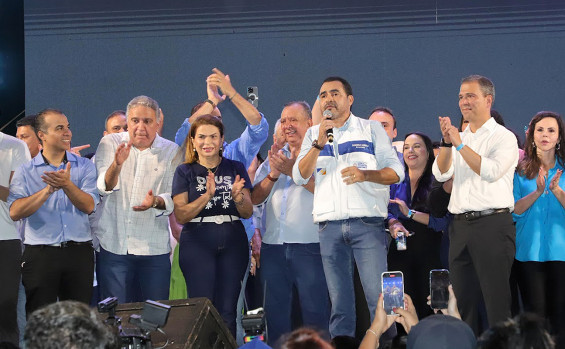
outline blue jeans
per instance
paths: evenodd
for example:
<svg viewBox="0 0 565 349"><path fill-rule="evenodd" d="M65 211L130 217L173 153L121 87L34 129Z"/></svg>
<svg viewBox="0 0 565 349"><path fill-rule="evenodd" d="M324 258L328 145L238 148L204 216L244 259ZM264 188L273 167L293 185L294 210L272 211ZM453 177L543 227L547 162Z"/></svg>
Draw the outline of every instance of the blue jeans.
<svg viewBox="0 0 565 349"><path fill-rule="evenodd" d="M377 217L364 217L344 220L321 222L319 226L319 234L322 260L332 306L329 329L331 338L341 335L355 337L356 323L355 300L353 280L353 263L356 263L370 312L371 321L373 321L379 295L381 291L381 273L387 270L387 252L389 239L384 231L383 218Z"/></svg>
<svg viewBox="0 0 565 349"><path fill-rule="evenodd" d="M180 238L179 264L185 278L189 297L205 297L210 299L232 334L236 339L236 320L237 304L242 282L249 262L249 248L246 233L240 220L221 224L209 223L186 223Z"/></svg>
<svg viewBox="0 0 565 349"><path fill-rule="evenodd" d="M118 298L119 303L141 302L147 300L167 300L169 296L170 273L171 269L169 254L147 256L141 255L118 255L105 250L101 247L98 261L97 276L101 298L102 299L113 296ZM138 283L133 281L138 279Z"/></svg>
<svg viewBox="0 0 565 349"><path fill-rule="evenodd" d="M268 326L268 341L272 346L282 335L292 331L291 322L291 315L293 286L296 286L300 303L303 325L309 327L313 327L324 332L328 331L330 305L327 290L327 286L320 253L320 244L316 243L302 244L292 243L279 245L262 243L260 261L262 282L266 287L265 309Z"/></svg>

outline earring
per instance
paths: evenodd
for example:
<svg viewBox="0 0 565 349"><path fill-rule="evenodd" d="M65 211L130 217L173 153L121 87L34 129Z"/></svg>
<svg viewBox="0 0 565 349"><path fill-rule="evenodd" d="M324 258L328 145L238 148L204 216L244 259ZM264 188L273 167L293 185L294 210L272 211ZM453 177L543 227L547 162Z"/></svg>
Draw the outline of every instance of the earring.
<svg viewBox="0 0 565 349"><path fill-rule="evenodd" d="M560 148L560 142L558 142L556 146L556 150L559 150Z"/></svg>
<svg viewBox="0 0 565 349"><path fill-rule="evenodd" d="M219 150L219 156L222 157L223 155L223 146L221 146Z"/></svg>
<svg viewBox="0 0 565 349"><path fill-rule="evenodd" d="M532 141L532 146L535 150L536 146L535 143L536 142Z"/></svg>

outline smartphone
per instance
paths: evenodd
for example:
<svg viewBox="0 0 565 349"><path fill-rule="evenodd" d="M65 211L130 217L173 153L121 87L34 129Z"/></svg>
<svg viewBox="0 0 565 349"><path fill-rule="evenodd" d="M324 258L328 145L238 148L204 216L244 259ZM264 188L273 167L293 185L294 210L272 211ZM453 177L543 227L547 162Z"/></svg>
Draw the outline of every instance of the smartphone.
<svg viewBox="0 0 565 349"><path fill-rule="evenodd" d="M258 91L258 87L256 86L249 86L251 87L247 87L247 100L256 108L258 108L258 102L259 98Z"/></svg>
<svg viewBox="0 0 565 349"><path fill-rule="evenodd" d="M449 271L446 269L435 269L430 271L430 275L429 280L430 287L431 309L445 309L448 307L449 295L448 287L450 283L449 275Z"/></svg>
<svg viewBox="0 0 565 349"><path fill-rule="evenodd" d="M381 278L382 290L384 301L384 309L387 315L397 315L393 310L395 308L400 308L404 309L404 290L403 273L400 271L391 271L389 272L385 272L381 274Z"/></svg>

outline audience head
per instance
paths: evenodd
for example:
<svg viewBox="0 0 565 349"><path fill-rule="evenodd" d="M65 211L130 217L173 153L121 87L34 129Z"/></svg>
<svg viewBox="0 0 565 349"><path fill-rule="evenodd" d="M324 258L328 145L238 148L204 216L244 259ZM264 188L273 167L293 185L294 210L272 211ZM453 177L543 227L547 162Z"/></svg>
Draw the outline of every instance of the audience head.
<svg viewBox="0 0 565 349"><path fill-rule="evenodd" d="M36 134L43 148L52 151L63 151L70 150L72 135L67 118L60 110L48 108L39 112L35 120L34 126Z"/></svg>
<svg viewBox="0 0 565 349"><path fill-rule="evenodd" d="M499 124L506 127L504 120L502 116L497 110L491 109L491 110L490 114L493 119Z"/></svg>
<svg viewBox="0 0 565 349"><path fill-rule="evenodd" d="M281 114L280 122L282 131L285 137L285 141L292 147L300 147L305 134L308 128L312 126L312 116L310 106L305 101L294 101L286 104L285 105Z"/></svg>
<svg viewBox="0 0 565 349"><path fill-rule="evenodd" d="M554 348L554 343L551 337L545 327L543 319L534 314L528 313L523 313L514 318L499 323L489 329L482 334L479 339L477 348L482 349L528 349L532 348L541 349L550 349Z"/></svg>
<svg viewBox="0 0 565 349"><path fill-rule="evenodd" d="M490 111L494 102L495 94L494 85L488 78L478 75L472 75L462 79L459 95L459 106L464 119L472 123L476 121L483 122L487 120L490 115Z"/></svg>
<svg viewBox="0 0 565 349"><path fill-rule="evenodd" d="M118 133L127 131L127 123L126 112L122 110L117 110L108 115L105 121L105 128L104 135L114 133Z"/></svg>
<svg viewBox="0 0 565 349"><path fill-rule="evenodd" d="M36 156L39 152L41 148L40 141L36 134L34 127L36 115L31 115L23 118L19 120L16 124L17 128L16 137L26 143L29 149L32 158Z"/></svg>
<svg viewBox="0 0 565 349"><path fill-rule="evenodd" d="M161 121L158 102L148 96L139 96L134 98L128 103L126 112L128 133L133 146L140 150L146 149L150 147L156 137Z"/></svg>
<svg viewBox="0 0 565 349"><path fill-rule="evenodd" d="M332 346L322 338L318 332L312 329L306 328L300 328L295 330L288 335L285 340L280 349L332 349Z"/></svg>
<svg viewBox="0 0 565 349"><path fill-rule="evenodd" d="M369 118L371 120L377 121L381 123L391 141L397 136L397 125L396 120L392 111L392 110L386 107L378 106L371 111Z"/></svg>
<svg viewBox="0 0 565 349"><path fill-rule="evenodd" d="M223 124L219 118L206 113L205 115L199 116L191 126L188 137L185 158L186 163L193 163L197 161L200 156L207 156L202 148L202 143L205 137L209 136L213 138L211 143L214 147L212 156L218 154L222 157L222 150L224 138L224 128ZM198 132L201 126L203 127L201 131L203 130L206 132Z"/></svg>
<svg viewBox="0 0 565 349"><path fill-rule="evenodd" d="M335 76L333 77L329 77L325 79L320 89L319 96L319 101L322 112L329 110L333 113L333 119L345 119L349 116L354 99L351 86L346 80L340 77Z"/></svg>
<svg viewBox="0 0 565 349"><path fill-rule="evenodd" d="M452 316L446 315L432 315L423 319L417 324L411 328L410 332L407 339L407 349L449 349L453 348L464 349L472 349L476 348L476 339L472 330L466 323Z"/></svg>
<svg viewBox="0 0 565 349"><path fill-rule="evenodd" d="M530 179L534 178L538 173L541 163L537 152L550 151L554 150L558 161L565 166L565 131L563 122L561 116L555 112L547 111L539 111L532 119L529 124L524 147L525 156L518 166L518 171Z"/></svg>
<svg viewBox="0 0 565 349"><path fill-rule="evenodd" d="M94 348L98 349L115 348L119 348L119 340L112 330L108 327L100 320L95 312L85 304L75 301L62 301L45 306L35 311L28 318L24 336L25 348L30 349L73 348Z"/></svg>
<svg viewBox="0 0 565 349"><path fill-rule="evenodd" d="M425 173L431 170L435 158L433 145L431 139L426 135L420 132L414 132L406 134L404 141L403 153L405 168L407 171L411 168L426 168Z"/></svg>

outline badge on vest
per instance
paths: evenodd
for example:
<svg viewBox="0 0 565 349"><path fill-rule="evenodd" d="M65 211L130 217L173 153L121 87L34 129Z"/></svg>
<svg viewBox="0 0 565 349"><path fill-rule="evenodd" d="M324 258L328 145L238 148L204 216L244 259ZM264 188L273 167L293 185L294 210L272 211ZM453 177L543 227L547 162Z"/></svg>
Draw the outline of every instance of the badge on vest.
<svg viewBox="0 0 565 349"><path fill-rule="evenodd" d="M353 165L359 169L362 170L366 170L367 168L367 163L365 162L355 162Z"/></svg>

